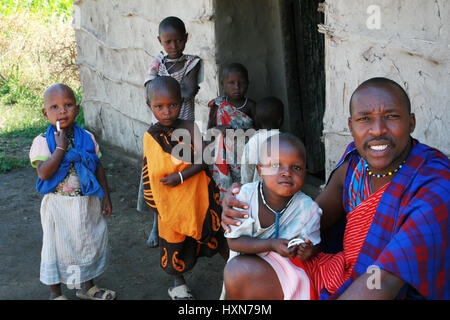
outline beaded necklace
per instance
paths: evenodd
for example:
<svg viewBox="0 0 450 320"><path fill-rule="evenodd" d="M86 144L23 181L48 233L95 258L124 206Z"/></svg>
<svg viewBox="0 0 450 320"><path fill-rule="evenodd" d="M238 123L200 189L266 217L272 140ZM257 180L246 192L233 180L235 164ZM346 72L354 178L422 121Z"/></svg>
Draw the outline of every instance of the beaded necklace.
<svg viewBox="0 0 450 320"><path fill-rule="evenodd" d="M248 101L248 99L249 98L245 97L245 101L244 102L241 106L237 107L234 107L238 110L239 110L245 107ZM228 96L226 96L226 101L229 102L228 100Z"/></svg>
<svg viewBox="0 0 450 320"><path fill-rule="evenodd" d="M389 172L384 174L374 174L370 169L367 163L365 165L367 171L370 176L378 178L383 178L387 176L391 176L395 174L401 169L403 165L406 161L403 161L397 168L392 171Z"/></svg>

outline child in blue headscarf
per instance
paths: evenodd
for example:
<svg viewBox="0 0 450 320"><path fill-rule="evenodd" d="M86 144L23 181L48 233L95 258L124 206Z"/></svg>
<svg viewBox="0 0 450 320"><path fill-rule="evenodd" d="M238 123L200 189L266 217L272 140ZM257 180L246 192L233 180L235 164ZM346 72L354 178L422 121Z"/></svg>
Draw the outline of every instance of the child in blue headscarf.
<svg viewBox="0 0 450 320"><path fill-rule="evenodd" d="M43 245L41 255L40 278L41 282L50 286L50 299L61 300L68 299L61 293L61 283L67 284L69 288L78 288L76 295L81 299L98 300L113 300L116 295L114 291L98 288L92 281L106 270L108 255L108 240L107 225L104 218L110 216L112 208L105 172L99 160L101 153L93 135L79 126L74 121L80 111L72 89L66 85L57 83L51 86L44 92L44 107L42 111L45 117L51 124L45 133L35 138L30 150L31 165L37 169L38 177L35 189L44 195L41 205L41 221L43 229Z"/></svg>

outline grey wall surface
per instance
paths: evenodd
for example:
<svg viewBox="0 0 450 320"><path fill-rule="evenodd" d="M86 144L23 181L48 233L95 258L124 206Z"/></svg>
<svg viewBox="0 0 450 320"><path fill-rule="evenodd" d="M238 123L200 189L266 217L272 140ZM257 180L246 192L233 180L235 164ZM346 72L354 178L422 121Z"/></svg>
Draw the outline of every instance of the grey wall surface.
<svg viewBox="0 0 450 320"><path fill-rule="evenodd" d="M372 77L381 76L390 78L404 87L410 97L417 124L413 137L450 155L450 62L450 2L443 0L387 0L367 1L327 0L325 8L325 24L319 28L326 34L326 111L324 119L324 136L326 155L327 176L341 156L347 143L352 139L346 123L349 115L348 104L351 94L360 83ZM368 29L366 20L372 15L367 13L367 7L376 3L380 8L380 29Z"/></svg>

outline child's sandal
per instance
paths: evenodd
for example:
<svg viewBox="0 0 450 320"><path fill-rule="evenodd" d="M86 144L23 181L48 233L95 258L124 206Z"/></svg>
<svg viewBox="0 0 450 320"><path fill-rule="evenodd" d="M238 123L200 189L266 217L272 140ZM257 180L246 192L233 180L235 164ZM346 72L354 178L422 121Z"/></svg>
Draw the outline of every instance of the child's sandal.
<svg viewBox="0 0 450 320"><path fill-rule="evenodd" d="M76 296L81 299L86 300L113 300L116 298L116 294L114 291L102 288L98 288L95 284L94 286L90 288L87 292L82 291L84 290L79 290L76 292ZM96 297L95 295L103 290L103 295L102 293L101 297Z"/></svg>

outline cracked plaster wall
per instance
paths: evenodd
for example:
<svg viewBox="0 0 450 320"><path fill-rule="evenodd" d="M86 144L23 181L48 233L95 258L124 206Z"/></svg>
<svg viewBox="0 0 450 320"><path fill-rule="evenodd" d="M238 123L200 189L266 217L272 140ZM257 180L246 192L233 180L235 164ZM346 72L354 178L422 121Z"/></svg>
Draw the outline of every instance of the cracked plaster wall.
<svg viewBox="0 0 450 320"><path fill-rule="evenodd" d="M351 95L358 84L371 77L382 76L390 78L402 85L406 90L412 102L412 111L416 116L416 128L412 136L427 144L439 149L450 156L450 62L450 2L445 0L371 0L367 1L327 0L325 7L325 24L318 27L326 36L326 107L323 138L325 144L327 177L340 158L345 147L352 139L347 126L347 120L349 115L348 104ZM369 16L366 11L369 6L374 4L380 6L381 20L380 30L369 30L366 25L366 21Z"/></svg>

